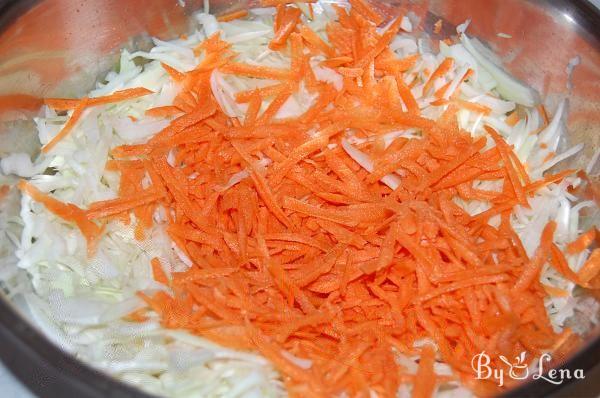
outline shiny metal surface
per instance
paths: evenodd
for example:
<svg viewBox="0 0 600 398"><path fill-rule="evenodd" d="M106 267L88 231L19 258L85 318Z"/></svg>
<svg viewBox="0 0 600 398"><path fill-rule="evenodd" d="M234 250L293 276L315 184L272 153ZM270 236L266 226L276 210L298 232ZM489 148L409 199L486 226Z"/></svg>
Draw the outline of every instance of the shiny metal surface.
<svg viewBox="0 0 600 398"><path fill-rule="evenodd" d="M0 1L0 139L0 157L14 149L35 151L36 139L26 133L29 119L41 103L40 99L47 96L78 96L88 91L97 80L115 65L116 56L120 48L137 48L148 46L148 37L172 38L189 30L191 13L202 8L202 0L177 1L173 0L44 0L40 1ZM569 133L565 140L572 144L585 143L584 155L577 158L572 166L584 166L600 143L600 18L598 12L585 1L497 0L391 0L378 3L381 9L397 13L398 9L414 12L421 20L421 28L431 33L433 24L440 18L444 23L438 40L454 34L454 27L468 19L473 20L468 31L483 40L500 55L512 73L538 90L542 95L549 110L553 110L559 100L566 96L570 97ZM136 396L133 392L122 389L119 384L94 372L61 354L24 323L0 299L0 335L9 336L14 345L25 344L35 348L22 357L30 361L43 361L60 374L85 380L99 378L100 382L78 391L82 396ZM582 346L590 350L568 366L589 366L599 361L600 345L596 331L592 331ZM212 0L211 11L218 14L253 5L253 1ZM568 76L566 69L569 60L579 56L582 63L573 70L571 90L567 88ZM580 195L597 199L598 185L594 182L581 191ZM543 393L548 386L540 385L516 392L514 396L531 396L531 390ZM502 32L513 37L509 39L497 36ZM6 358L6 351L0 353Z"/></svg>
<svg viewBox="0 0 600 398"><path fill-rule="evenodd" d="M162 0L148 2L141 0L121 1L117 0L91 1L53 0L35 2L32 8L3 31L0 42L0 90L4 93L18 92L38 96L73 93L87 89L103 69L111 66L111 59L106 57L120 47L136 45L129 39L142 34L154 35L165 38L172 37L186 30L186 11L174 1Z"/></svg>

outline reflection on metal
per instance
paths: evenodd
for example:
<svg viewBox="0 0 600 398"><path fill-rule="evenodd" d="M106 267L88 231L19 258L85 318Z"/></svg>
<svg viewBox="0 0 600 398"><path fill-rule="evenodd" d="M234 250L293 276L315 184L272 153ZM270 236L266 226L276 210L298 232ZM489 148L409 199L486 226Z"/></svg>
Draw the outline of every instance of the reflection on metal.
<svg viewBox="0 0 600 398"><path fill-rule="evenodd" d="M575 19L570 15L567 13L563 13L564 18L570 23L575 23Z"/></svg>

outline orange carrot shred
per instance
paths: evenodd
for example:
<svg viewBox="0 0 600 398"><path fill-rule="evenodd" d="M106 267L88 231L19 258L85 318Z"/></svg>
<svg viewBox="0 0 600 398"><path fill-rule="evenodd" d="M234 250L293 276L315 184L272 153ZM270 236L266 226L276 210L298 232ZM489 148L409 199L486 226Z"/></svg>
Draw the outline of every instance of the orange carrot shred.
<svg viewBox="0 0 600 398"><path fill-rule="evenodd" d="M293 224L285 214L277 202L265 178L261 175L252 161L237 144L232 143L237 152L242 156L252 170L251 176L259 194L264 201L266 205L279 221L288 228L293 229Z"/></svg>
<svg viewBox="0 0 600 398"><path fill-rule="evenodd" d="M83 114L84 111L88 104L89 99L84 97L78 104L75 108L71 116L57 135L52 138L51 140L42 147L42 152L47 153L54 148L56 144L68 135L75 126Z"/></svg>
<svg viewBox="0 0 600 398"><path fill-rule="evenodd" d="M454 60L451 58L447 58L442 61L438 67L431 75L425 85L423 89L423 93L427 93L433 86L434 82L439 78L443 77L445 75L450 71L454 64Z"/></svg>
<svg viewBox="0 0 600 398"><path fill-rule="evenodd" d="M184 79L185 75L169 65L161 62L161 65L173 80L180 82Z"/></svg>
<svg viewBox="0 0 600 398"><path fill-rule="evenodd" d="M230 13L219 16L217 19L220 22L229 22L238 19L242 18L248 15L248 10L238 10Z"/></svg>
<svg viewBox="0 0 600 398"><path fill-rule="evenodd" d="M506 143L494 129L488 126L485 126L486 131L492 136L498 147L501 155L511 183L518 201L523 205L528 206L528 204L523 187L513 163L513 158L510 153L512 152Z"/></svg>
<svg viewBox="0 0 600 398"><path fill-rule="evenodd" d="M91 98L87 98L85 106L94 106L108 104L122 101L130 99L133 99L153 93L152 91L145 88L134 88L130 89L126 89L117 91L112 94L105 96ZM58 111L64 111L74 109L81 105L83 100L49 98L44 100L44 103L50 107Z"/></svg>
<svg viewBox="0 0 600 398"><path fill-rule="evenodd" d="M279 94L287 85L283 84L277 84L260 88L250 90L238 92L236 95L236 102L241 103L245 103L250 101L256 92L260 97L265 98Z"/></svg>
<svg viewBox="0 0 600 398"><path fill-rule="evenodd" d="M591 255L585 263L583 267L578 271L578 277L581 282L584 286L600 273L600 249L594 249Z"/></svg>
<svg viewBox="0 0 600 398"><path fill-rule="evenodd" d="M330 57L333 56L334 52L333 48L332 48L311 29L305 25L300 26L300 33L303 39L321 51L326 55Z"/></svg>
<svg viewBox="0 0 600 398"><path fill-rule="evenodd" d="M557 244L552 244L551 249L551 263L554 268L562 275L569 280L575 283L579 284L579 277L571 269L568 264L568 263L560 249L555 245Z"/></svg>
<svg viewBox="0 0 600 398"><path fill-rule="evenodd" d="M513 287L513 291L517 292L525 290L534 280L538 275L542 267L551 253L551 249L554 232L556 228L556 223L552 221L547 224L542 233L540 245L536 252L534 257L529 264L526 265L526 269L521 275Z"/></svg>
<svg viewBox="0 0 600 398"><path fill-rule="evenodd" d="M244 124L248 126L252 126L256 122L262 103L262 97L257 90L251 94L246 115L245 114Z"/></svg>
<svg viewBox="0 0 600 398"><path fill-rule="evenodd" d="M398 89L401 97L409 113L417 114L419 111L419 107L416 100L408 86L405 84L400 74L395 76Z"/></svg>
<svg viewBox="0 0 600 398"><path fill-rule="evenodd" d="M415 398L428 398L432 396L435 388L436 381L436 376L434 372L435 354L434 348L430 345L425 345L421 351L419 366L415 379L414 389L412 396Z"/></svg>
<svg viewBox="0 0 600 398"><path fill-rule="evenodd" d="M471 102L459 99L453 99L452 101L460 107L474 112L483 114L484 115L488 115L491 113L491 109L489 107Z"/></svg>
<svg viewBox="0 0 600 398"><path fill-rule="evenodd" d="M567 253L572 254L576 254L581 252L586 249L595 241L597 234L596 228L593 228L580 235L576 240L572 242L567 245Z"/></svg>
<svg viewBox="0 0 600 398"><path fill-rule="evenodd" d="M557 288L556 287L541 283L542 287L547 294L552 297L567 297L571 294L569 292L563 289Z"/></svg>
<svg viewBox="0 0 600 398"><path fill-rule="evenodd" d="M88 251L88 256L92 256L95 251L96 245L103 229L93 222L88 220L84 210L70 203L64 203L50 196L43 193L33 185L21 179L18 185L19 189L28 195L34 200L41 203L51 212L65 221L75 223L86 239Z"/></svg>
<svg viewBox="0 0 600 398"><path fill-rule="evenodd" d="M164 285L168 285L169 284L169 280L165 272L159 259L154 257L151 261L152 268L153 278L155 281Z"/></svg>
<svg viewBox="0 0 600 398"><path fill-rule="evenodd" d="M336 70L342 75L348 77L361 77L364 72L362 68L348 67L340 67Z"/></svg>
<svg viewBox="0 0 600 398"><path fill-rule="evenodd" d="M180 115L182 111L178 108L174 106L163 106L161 107L157 107L146 110L145 115L152 117L170 117L178 115Z"/></svg>
<svg viewBox="0 0 600 398"><path fill-rule="evenodd" d="M320 65L325 67L334 68L347 64L353 60L351 57L343 56L339 56L341 57L335 57L327 59L323 61L322 61Z"/></svg>
<svg viewBox="0 0 600 398"><path fill-rule="evenodd" d="M292 7L284 7L282 8L278 8L277 12L282 14L278 18L278 25L275 30L275 34L268 47L272 50L276 50L284 45L300 20L301 12L298 8Z"/></svg>
<svg viewBox="0 0 600 398"><path fill-rule="evenodd" d="M67 136L75 126L81 117L87 107L107 104L135 98L153 93L152 91L142 88L136 88L119 91L107 96L92 98L85 98L78 100L46 99L45 103L49 106L57 110L62 110L73 109L73 113L67 122L58 134L42 147L42 152L47 153L55 147L57 143Z"/></svg>
<svg viewBox="0 0 600 398"><path fill-rule="evenodd" d="M367 0L349 0L353 10L357 10L357 12L361 14L376 25L380 25L383 21L383 17L376 12L373 8L368 2Z"/></svg>
<svg viewBox="0 0 600 398"><path fill-rule="evenodd" d="M290 73L286 70L263 66L258 66L241 63L230 62L219 70L224 73L235 74L251 77L279 80L286 80L290 77Z"/></svg>

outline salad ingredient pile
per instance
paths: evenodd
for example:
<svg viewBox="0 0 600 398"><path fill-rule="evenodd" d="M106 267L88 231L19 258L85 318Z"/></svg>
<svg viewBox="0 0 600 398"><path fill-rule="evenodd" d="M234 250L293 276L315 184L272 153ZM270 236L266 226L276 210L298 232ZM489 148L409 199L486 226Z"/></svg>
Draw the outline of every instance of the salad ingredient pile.
<svg viewBox="0 0 600 398"><path fill-rule="evenodd" d="M36 293L26 296L32 313L56 342L92 363L155 392L175 396L203 393L216 396L271 395L316 396L395 396L399 393L420 397L469 390L486 396L500 391L495 380L476 380L470 360L484 350L497 368L506 366L500 358L524 357L528 364L545 352L562 352L573 346L578 334L564 324L582 306L573 295L574 287L599 288L600 252L588 249L595 239L595 228L579 236L579 211L596 204L577 200L568 190L582 183L575 170L547 171L583 148L578 146L557 155L565 104L561 103L550 121L534 92L501 69L482 44L463 33L435 44L410 32L418 22L406 15L386 15L363 0L332 4L275 2L275 7L236 11L217 18L205 12L196 16L203 30L168 43L157 39L151 52L122 53L120 67L84 99L46 99L45 116L37 121L43 148L35 166L17 156L2 160L2 169L51 169L21 181L23 226L18 265L29 270Z"/></svg>

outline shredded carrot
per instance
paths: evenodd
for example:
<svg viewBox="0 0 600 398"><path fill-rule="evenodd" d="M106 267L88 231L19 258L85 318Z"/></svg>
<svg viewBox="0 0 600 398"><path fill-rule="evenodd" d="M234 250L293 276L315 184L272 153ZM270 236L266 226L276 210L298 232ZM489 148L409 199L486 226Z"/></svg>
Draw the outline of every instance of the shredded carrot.
<svg viewBox="0 0 600 398"><path fill-rule="evenodd" d="M248 163L252 170L251 177L255 184L258 194L263 200L267 208L269 208L278 220L284 225L289 228L292 228L292 223L282 210L272 192L267 181L265 179L256 168L253 162L249 159L247 155L244 155L242 150L238 146L234 145L235 150L244 158L244 160Z"/></svg>
<svg viewBox="0 0 600 398"><path fill-rule="evenodd" d="M417 114L419 110L419 107L409 87L405 84L400 75L396 75L395 77L398 89L401 97L409 113Z"/></svg>
<svg viewBox="0 0 600 398"><path fill-rule="evenodd" d="M436 376L434 372L435 354L434 348L430 345L425 345L421 351L419 366L415 379L414 389L412 395L415 398L424 398L431 397L435 388L436 380L435 382Z"/></svg>
<svg viewBox="0 0 600 398"><path fill-rule="evenodd" d="M555 228L556 230L556 222L552 221L547 224L542 233L540 245L530 263L525 266L525 270L520 276L512 288L513 292L525 291L537 278L542 267L547 260L551 253L551 249Z"/></svg>
<svg viewBox="0 0 600 398"><path fill-rule="evenodd" d="M552 297L569 297L570 293L566 290L562 289L542 283L542 287L547 294Z"/></svg>
<svg viewBox="0 0 600 398"><path fill-rule="evenodd" d="M242 63L238 63L230 62L219 70L223 73L236 74L250 77L280 80L287 80L290 76L290 72L286 70L271 67L251 65Z"/></svg>
<svg viewBox="0 0 600 398"><path fill-rule="evenodd" d="M279 84L277 84L260 88L245 91L241 91L236 94L236 102L241 103L245 103L250 101L256 93L262 98L265 98L277 95L287 86L282 83Z"/></svg>
<svg viewBox="0 0 600 398"><path fill-rule="evenodd" d="M59 132L56 136L55 136L47 143L42 147L42 152L47 153L55 147L58 142L68 135L78 122L88 104L88 98L83 98L77 105L74 109L72 115Z"/></svg>
<svg viewBox="0 0 600 398"><path fill-rule="evenodd" d="M99 97L89 98L85 101L85 106L92 106L103 105L122 101L130 99L133 99L153 93L152 91L145 88L133 88L114 92L113 94ZM82 104L83 100L63 99L49 98L44 100L44 103L50 107L58 111L64 111L74 109Z"/></svg>
<svg viewBox="0 0 600 398"><path fill-rule="evenodd" d="M210 59L214 60L220 58L223 53L227 54L227 50L231 47L231 44L225 41L221 40L220 36L221 32L217 31L202 42L194 49L194 55L199 56L202 51L206 51L207 56L204 61ZM205 71L211 70L213 68L207 68ZM204 67L205 66L211 63L204 63Z"/></svg>
<svg viewBox="0 0 600 398"><path fill-rule="evenodd" d="M136 88L119 91L107 96L92 98L84 98L80 100L50 99L44 100L47 105L57 110L64 110L73 109L73 113L67 122L58 134L42 147L42 152L47 153L55 147L57 143L67 136L76 125L86 108L92 106L103 105L135 98L153 93L152 91L142 88Z"/></svg>
<svg viewBox="0 0 600 398"><path fill-rule="evenodd" d="M285 85L281 91L278 94L271 102L267 108L259 118L258 123L265 124L271 122L271 119L275 117L278 112L292 94L293 87L289 85Z"/></svg>
<svg viewBox="0 0 600 398"><path fill-rule="evenodd" d="M597 234L596 228L592 228L585 233L580 235L576 240L572 242L567 245L567 253L572 254L579 253L586 249L595 241Z"/></svg>
<svg viewBox="0 0 600 398"><path fill-rule="evenodd" d="M81 101L77 99L67 99L51 98L43 99L43 103L57 111L64 111L74 109Z"/></svg>
<svg viewBox="0 0 600 398"><path fill-rule="evenodd" d="M538 281L541 270L548 264L567 279L588 288L599 288L600 252L597 248L578 273L573 272L565 255L554 242L555 222L545 225L536 253L530 258L510 222L515 205L527 205L530 195L575 173L570 170L530 181L526 167L498 132L485 126L496 145L489 149L486 137L475 138L460 128L456 114L462 108L487 116L489 107L459 99L450 82L440 83L454 67L454 60L448 57L431 73L416 77L410 70L419 60L418 53L399 60L389 46L401 23L400 16L385 29L376 28L385 21L367 0L351 0L351 12L334 4L338 19L328 24L323 38L303 22L293 0L262 0L261 5L277 7L271 50L289 53L290 67L277 68L233 61L232 46L215 33L194 49L205 56L196 70L184 73L163 64L165 71L183 87L172 103L145 111L147 116L167 118L169 125L146 142L114 148L106 169L121 174L117 198L90 204L87 210L62 202L23 181L18 187L59 217L78 226L92 251L103 229L95 222L133 222L137 239L154 226L156 209L167 215L165 230L172 241L193 263L185 272L170 272L158 258L151 259L149 271L165 289L152 295L139 293L147 307L128 315L131 321L144 321L151 310L157 313L164 327L184 329L230 348L259 351L282 375L290 392L308 396L367 395L394 396L401 384L412 384L414 397L430 397L437 385L459 378L484 395L497 394L485 382L475 380L469 361L485 349L497 368L504 365L497 358L526 351L529 359L560 344L566 337L554 333L544 311L544 295L563 297L569 292ZM236 93L235 102L248 105L243 119L230 117L220 108L211 88L210 73L218 68L221 73L266 80L256 88ZM50 99L45 102L57 110L74 110L61 132L43 148L46 152L71 131L87 107L150 94L143 88L98 98L77 100ZM411 89L424 81L423 94L435 94L435 104L449 106L436 121L424 115ZM324 56L321 66L335 69L343 77L341 87L317 79L310 62L314 55ZM280 117L302 86L315 97L299 117ZM579 254L595 241L596 230L590 230L568 245L567 254ZM416 376L394 360L393 350L420 358ZM490 207L473 216L457 204L461 200L480 200ZM389 133L414 129L422 131L420 139L396 138L389 141ZM436 359L448 364L456 376L436 375ZM499 192L477 188L478 181L493 181L503 188ZM313 361L309 370L296 365L287 354ZM219 18L226 21L247 16L243 9ZM505 120L509 126L520 122L516 111ZM466 81L474 71L468 70L461 79ZM496 215L500 225L489 220Z"/></svg>
<svg viewBox="0 0 600 398"><path fill-rule="evenodd" d="M335 53L333 49L311 29L305 25L302 25L300 29L300 33L303 39L321 51L327 56L331 56Z"/></svg>
<svg viewBox="0 0 600 398"><path fill-rule="evenodd" d="M373 8L368 2L367 0L349 0L353 10L355 10L376 25L380 25L383 21L383 17L377 12Z"/></svg>
<svg viewBox="0 0 600 398"><path fill-rule="evenodd" d="M383 70L392 73L405 72L413 67L420 58L419 54L413 54L401 59L397 59L391 52L384 50L376 57L375 62L375 68L379 70Z"/></svg>
<svg viewBox="0 0 600 398"><path fill-rule="evenodd" d="M245 117L244 122L245 126L252 126L256 121L262 104L263 98L256 89L250 96L248 107Z"/></svg>
<svg viewBox="0 0 600 398"><path fill-rule="evenodd" d="M321 62L321 66L329 67L330 68L334 68L347 64L353 60L351 57L343 56L339 56L341 57L335 57L327 59Z"/></svg>
<svg viewBox="0 0 600 398"><path fill-rule="evenodd" d="M355 66L360 68L364 68L368 66L379 54L385 50L396 35L399 29L401 22L401 18L397 18L386 30L381 36L378 40L374 46L367 51L356 61Z"/></svg>
<svg viewBox="0 0 600 398"><path fill-rule="evenodd" d="M163 107L158 107L149 109L145 111L145 115L152 117L170 117L174 116L179 115L183 112L178 108L174 106L161 106Z"/></svg>
<svg viewBox="0 0 600 398"><path fill-rule="evenodd" d="M217 19L220 22L227 22L242 18L248 15L248 10L238 10L230 13L219 16Z"/></svg>
<svg viewBox="0 0 600 398"><path fill-rule="evenodd" d="M454 65L454 59L450 58L447 58L442 61L438 67L431 75L425 85L423 89L423 93L427 93L433 86L433 85L437 79L442 77L450 71Z"/></svg>
<svg viewBox="0 0 600 398"><path fill-rule="evenodd" d="M162 265L159 259L157 258L152 258L151 262L153 277L155 281L162 284L167 285L169 284L169 280L167 276L162 267Z"/></svg>
<svg viewBox="0 0 600 398"><path fill-rule="evenodd" d="M600 273L600 249L594 249L591 255L583 266L578 273L578 277L581 282L584 286Z"/></svg>
<svg viewBox="0 0 600 398"><path fill-rule="evenodd" d="M169 65L165 63L161 62L161 65L173 80L180 82L184 80L185 76L185 75Z"/></svg>
<svg viewBox="0 0 600 398"><path fill-rule="evenodd" d="M102 228L87 219L85 211L78 207L70 203L64 203L42 192L33 185L21 179L18 185L19 189L31 197L34 201L42 203L49 211L66 221L76 224L79 229L86 239L88 247L88 255L91 256L95 252L95 248L102 231Z"/></svg>
<svg viewBox="0 0 600 398"><path fill-rule="evenodd" d="M340 224L350 226L356 225L356 222L348 216L332 211L325 210L302 202L298 200L290 198L286 198L283 205L287 209L313 217L334 222Z"/></svg>
<svg viewBox="0 0 600 398"><path fill-rule="evenodd" d="M163 197L164 193L152 189L147 192L140 192L134 197L130 198L116 199L93 203L90 207L86 214L88 219L92 220L93 219L103 218L124 212L143 205L155 202L159 199Z"/></svg>
<svg viewBox="0 0 600 398"><path fill-rule="evenodd" d="M534 192L544 187L554 183L558 183L570 175L577 173L577 170L570 169L551 175L546 175L542 180L530 183L526 188L526 192L530 193Z"/></svg>
<svg viewBox="0 0 600 398"><path fill-rule="evenodd" d="M272 50L276 50L282 47L287 41L293 31L300 20L301 12L298 8L292 7L279 7L277 10L278 15L276 17L278 23L275 27L275 33L273 38L269 44L269 48Z"/></svg>
<svg viewBox="0 0 600 398"><path fill-rule="evenodd" d="M484 115L488 115L491 113L491 109L489 107L472 102L459 99L453 99L452 101L460 107L474 112L483 114Z"/></svg>
<svg viewBox="0 0 600 398"><path fill-rule="evenodd" d="M362 76L364 72L362 68L348 67L340 67L336 70L342 75L348 77L354 78Z"/></svg>
<svg viewBox="0 0 600 398"><path fill-rule="evenodd" d="M484 126L487 132L491 135L499 149L505 167L517 199L522 205L528 206L526 195L524 189L514 165L513 161L516 157L508 145L494 129L488 126Z"/></svg>
<svg viewBox="0 0 600 398"><path fill-rule="evenodd" d="M551 263L554 268L562 275L569 280L575 283L580 284L579 277L571 269L564 255L558 247L554 244L552 244L551 248Z"/></svg>

